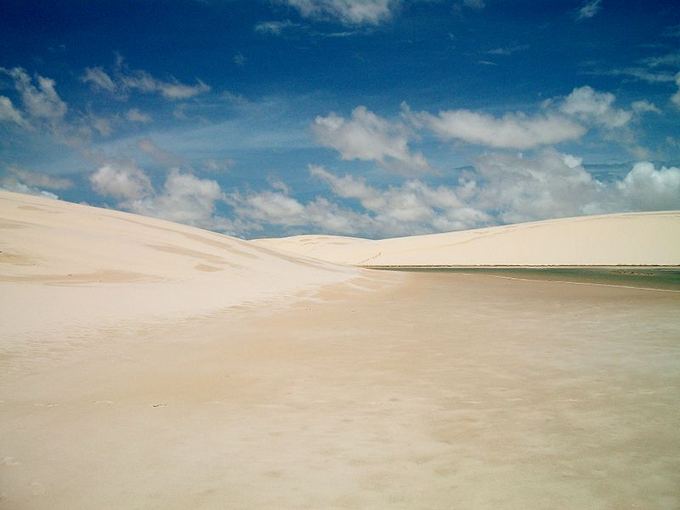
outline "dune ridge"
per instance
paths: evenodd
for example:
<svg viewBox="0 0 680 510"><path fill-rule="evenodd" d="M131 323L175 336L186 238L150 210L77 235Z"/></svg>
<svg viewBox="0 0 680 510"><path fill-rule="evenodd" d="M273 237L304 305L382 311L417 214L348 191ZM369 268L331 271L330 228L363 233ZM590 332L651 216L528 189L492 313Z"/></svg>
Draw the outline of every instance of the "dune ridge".
<svg viewBox="0 0 680 510"><path fill-rule="evenodd" d="M255 244L297 255L302 255L334 263L373 267L400 266L591 266L640 265L669 266L680 265L680 211L626 213L558 219L454 232L375 240L339 236L309 235L252 240Z"/></svg>

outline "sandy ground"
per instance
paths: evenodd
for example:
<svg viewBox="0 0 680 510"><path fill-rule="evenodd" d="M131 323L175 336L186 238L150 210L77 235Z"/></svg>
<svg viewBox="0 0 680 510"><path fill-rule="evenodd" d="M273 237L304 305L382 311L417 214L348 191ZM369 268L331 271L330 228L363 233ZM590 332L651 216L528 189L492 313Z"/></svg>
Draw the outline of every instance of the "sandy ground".
<svg viewBox="0 0 680 510"><path fill-rule="evenodd" d="M680 293L550 282L511 280L483 275L376 272L350 284L328 287L315 297L278 307L242 306L201 318L147 324L131 323L35 347L25 356L6 357L0 381L0 445L2 509L196 508L263 509L343 508L464 509L676 509L680 501Z"/></svg>
<svg viewBox="0 0 680 510"><path fill-rule="evenodd" d="M558 219L455 232L376 240L371 240L340 236L310 235L254 240L255 244L336 263L366 266L453 265L529 265L680 265L680 211L630 213Z"/></svg>

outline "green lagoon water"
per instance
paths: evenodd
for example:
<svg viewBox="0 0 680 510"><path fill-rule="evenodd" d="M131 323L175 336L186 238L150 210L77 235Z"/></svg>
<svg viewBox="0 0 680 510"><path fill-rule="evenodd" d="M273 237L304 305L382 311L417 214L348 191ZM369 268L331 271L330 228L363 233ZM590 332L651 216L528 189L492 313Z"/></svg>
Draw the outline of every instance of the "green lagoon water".
<svg viewBox="0 0 680 510"><path fill-rule="evenodd" d="M536 267L505 267L489 266L485 267L455 266L371 266L372 269L420 272L452 272L472 274L485 274L513 278L574 282L579 283L592 283L672 290L680 290L680 267L618 266L578 267L556 266Z"/></svg>

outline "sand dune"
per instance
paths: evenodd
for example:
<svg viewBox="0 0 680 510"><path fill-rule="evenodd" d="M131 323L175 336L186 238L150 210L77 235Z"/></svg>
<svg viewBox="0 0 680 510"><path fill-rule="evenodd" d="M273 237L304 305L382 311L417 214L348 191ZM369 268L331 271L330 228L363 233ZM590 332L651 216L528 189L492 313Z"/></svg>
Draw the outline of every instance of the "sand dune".
<svg viewBox="0 0 680 510"><path fill-rule="evenodd" d="M295 254L343 264L367 266L418 265L611 265L680 265L680 211L618 214L560 219L456 232L378 240L371 240L339 236L309 235L254 240L256 244Z"/></svg>
<svg viewBox="0 0 680 510"><path fill-rule="evenodd" d="M115 324L122 320L191 316L252 301L283 298L358 276L356 270L298 257L293 258L241 240L195 228L125 213L14 193L0 191L0 320L5 338L32 337L40 334Z"/></svg>
<svg viewBox="0 0 680 510"><path fill-rule="evenodd" d="M22 510L150 508L175 509L383 509L677 508L680 433L676 422L680 406L679 293L550 281L515 280L480 274L396 272L352 268L267 249L283 246L306 255L356 263L431 263L509 261L677 262L678 213L589 218L378 242L322 235L252 243L189 227L118 212L3 192L0 200L0 508Z"/></svg>

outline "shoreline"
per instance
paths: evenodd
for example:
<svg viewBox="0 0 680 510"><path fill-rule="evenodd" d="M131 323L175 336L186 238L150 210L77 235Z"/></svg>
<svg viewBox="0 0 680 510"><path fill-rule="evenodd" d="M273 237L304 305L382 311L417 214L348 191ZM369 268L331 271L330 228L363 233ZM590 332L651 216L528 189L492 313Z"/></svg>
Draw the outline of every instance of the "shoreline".
<svg viewBox="0 0 680 510"><path fill-rule="evenodd" d="M435 265L431 266L359 266L369 269L381 271L436 273L482 274L506 278L524 279L534 281L548 281L579 284L605 285L655 290L680 291L680 266L632 266L628 265L612 266L562 266L552 265L530 266L460 266Z"/></svg>

